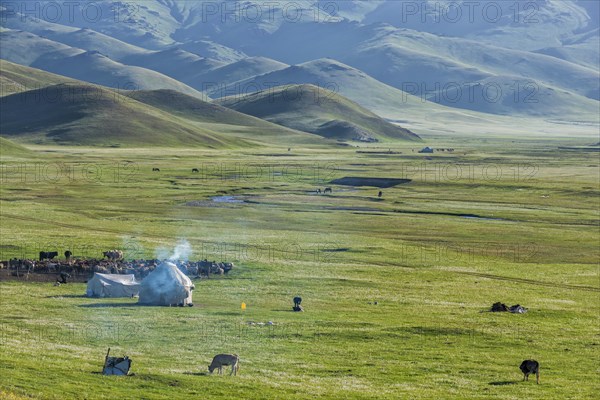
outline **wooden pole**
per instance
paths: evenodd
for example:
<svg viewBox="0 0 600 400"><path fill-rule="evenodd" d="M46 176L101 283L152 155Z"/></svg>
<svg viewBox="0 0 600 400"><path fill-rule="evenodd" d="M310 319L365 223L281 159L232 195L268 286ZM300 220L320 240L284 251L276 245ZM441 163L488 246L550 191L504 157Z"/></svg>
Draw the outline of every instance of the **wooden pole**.
<svg viewBox="0 0 600 400"><path fill-rule="evenodd" d="M106 368L107 363L110 351L110 348L108 348L107 355L106 353L104 368Z"/></svg>

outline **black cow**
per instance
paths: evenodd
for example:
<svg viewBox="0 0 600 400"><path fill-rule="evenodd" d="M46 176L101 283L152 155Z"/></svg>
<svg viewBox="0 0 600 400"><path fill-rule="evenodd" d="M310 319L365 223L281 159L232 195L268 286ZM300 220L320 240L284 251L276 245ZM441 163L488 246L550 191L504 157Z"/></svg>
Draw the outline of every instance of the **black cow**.
<svg viewBox="0 0 600 400"><path fill-rule="evenodd" d="M73 253L70 251L68 250L64 252L65 259L68 260L72 257Z"/></svg>
<svg viewBox="0 0 600 400"><path fill-rule="evenodd" d="M58 256L58 252L50 252L40 251L39 256L39 261L50 260L54 259L53 258Z"/></svg>
<svg viewBox="0 0 600 400"><path fill-rule="evenodd" d="M381 198L383 194L381 190L380 192L379 190L378 197Z"/></svg>
<svg viewBox="0 0 600 400"><path fill-rule="evenodd" d="M152 171L155 172L160 172L160 169L158 168L153 168Z"/></svg>
<svg viewBox="0 0 600 400"><path fill-rule="evenodd" d="M330 187L328 187L324 189L323 193L332 193L332 188Z"/></svg>
<svg viewBox="0 0 600 400"><path fill-rule="evenodd" d="M301 305L302 300L301 297L297 296L293 298L294 304L293 311L298 312L304 311L302 306Z"/></svg>
<svg viewBox="0 0 600 400"><path fill-rule="evenodd" d="M199 173L199 169L195 168L193 168L192 171L192 173Z"/></svg>
<svg viewBox="0 0 600 400"><path fill-rule="evenodd" d="M295 296L293 300L294 302L294 306L300 306L302 301L302 298L298 296L296 296L296 298Z"/></svg>
<svg viewBox="0 0 600 400"><path fill-rule="evenodd" d="M538 385L539 383L539 374L540 366L538 362L534 360L524 360L521 364L519 368L520 368L524 375L523 381L528 380L528 376L531 374L535 373L536 375L536 381Z"/></svg>

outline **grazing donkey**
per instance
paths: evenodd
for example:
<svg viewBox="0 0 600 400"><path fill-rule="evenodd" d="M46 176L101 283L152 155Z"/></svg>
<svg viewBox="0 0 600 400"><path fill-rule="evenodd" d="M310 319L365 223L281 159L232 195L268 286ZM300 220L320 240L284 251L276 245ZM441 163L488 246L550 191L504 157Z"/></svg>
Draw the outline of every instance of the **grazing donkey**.
<svg viewBox="0 0 600 400"><path fill-rule="evenodd" d="M237 375L237 371L239 370L239 356L236 354L217 354L213 359L211 363L208 367L209 372L212 374L215 368L219 370L219 375L222 375L222 366L231 366L232 368L230 373L230 377L232 374Z"/></svg>
<svg viewBox="0 0 600 400"><path fill-rule="evenodd" d="M535 373L536 375L536 380L538 385L539 383L540 371L540 366L538 362L534 360L525 360L521 363L520 368L524 375L524 377L523 381L524 381L528 380L528 376L531 374Z"/></svg>

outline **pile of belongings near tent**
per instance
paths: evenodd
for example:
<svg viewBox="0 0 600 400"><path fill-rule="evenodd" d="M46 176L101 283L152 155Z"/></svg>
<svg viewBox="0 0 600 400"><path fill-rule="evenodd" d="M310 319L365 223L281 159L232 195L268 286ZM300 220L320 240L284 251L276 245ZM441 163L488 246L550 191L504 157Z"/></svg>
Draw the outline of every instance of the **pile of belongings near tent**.
<svg viewBox="0 0 600 400"><path fill-rule="evenodd" d="M132 360L127 357L109 357L110 349L109 347L106 357L103 369L103 375L117 375L124 376L128 375L131 367Z"/></svg>
<svg viewBox="0 0 600 400"><path fill-rule="evenodd" d="M526 313L528 310L520 305L519 304L508 307L503 303L499 302L493 304L490 310L492 312L503 312L520 313L518 314Z"/></svg>

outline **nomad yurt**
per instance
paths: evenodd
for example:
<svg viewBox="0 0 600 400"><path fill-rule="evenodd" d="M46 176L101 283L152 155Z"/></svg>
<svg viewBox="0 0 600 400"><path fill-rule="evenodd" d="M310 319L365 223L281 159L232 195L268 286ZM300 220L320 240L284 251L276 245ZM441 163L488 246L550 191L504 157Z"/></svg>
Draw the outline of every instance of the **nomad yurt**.
<svg viewBox="0 0 600 400"><path fill-rule="evenodd" d="M194 288L192 281L172 263L168 262L163 262L143 280L141 286L139 294L139 304L148 305L163 306L192 305L192 291Z"/></svg>
<svg viewBox="0 0 600 400"><path fill-rule="evenodd" d="M132 274L125 275L113 274L107 274L95 273L93 278L88 281L86 293L87 297L113 298L118 297L132 297L138 295L140 288L140 283L135 280L135 276Z"/></svg>

